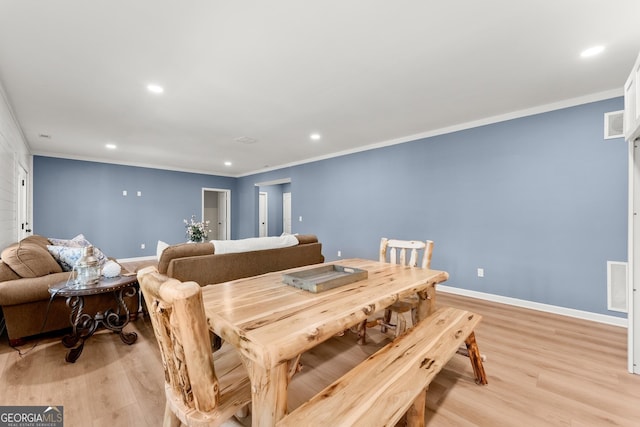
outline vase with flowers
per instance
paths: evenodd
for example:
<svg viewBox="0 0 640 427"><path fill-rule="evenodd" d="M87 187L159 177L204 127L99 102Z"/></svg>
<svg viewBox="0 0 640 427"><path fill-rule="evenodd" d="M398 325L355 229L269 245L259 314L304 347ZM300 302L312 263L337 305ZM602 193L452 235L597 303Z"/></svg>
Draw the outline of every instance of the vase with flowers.
<svg viewBox="0 0 640 427"><path fill-rule="evenodd" d="M195 215L192 215L190 221L184 220L186 231L186 235L190 242L201 242L207 239L209 231L210 232L212 231L208 229L210 221L206 220L200 222L196 221Z"/></svg>

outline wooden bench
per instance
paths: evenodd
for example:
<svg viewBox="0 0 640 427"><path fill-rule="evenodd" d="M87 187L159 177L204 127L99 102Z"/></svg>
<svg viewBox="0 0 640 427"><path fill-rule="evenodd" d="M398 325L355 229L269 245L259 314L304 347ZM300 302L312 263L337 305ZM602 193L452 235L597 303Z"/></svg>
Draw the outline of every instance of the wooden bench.
<svg viewBox="0 0 640 427"><path fill-rule="evenodd" d="M462 343L466 344L477 384L488 384L475 339L474 329L482 317L470 312L450 307L442 307L392 342L384 347L278 422L278 427L295 426L370 426L394 425L407 413L407 426L423 426L425 421L426 390L432 380L454 355Z"/></svg>

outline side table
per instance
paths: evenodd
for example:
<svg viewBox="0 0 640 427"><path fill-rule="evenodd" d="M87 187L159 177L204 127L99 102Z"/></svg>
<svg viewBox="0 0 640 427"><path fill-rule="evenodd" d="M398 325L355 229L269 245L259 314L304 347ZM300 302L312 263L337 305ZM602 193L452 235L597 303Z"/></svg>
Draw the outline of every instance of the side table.
<svg viewBox="0 0 640 427"><path fill-rule="evenodd" d="M61 296L66 298L66 304L71 309L70 318L72 333L64 336L61 341L65 347L70 348L65 358L67 362L74 363L82 353L85 340L92 336L100 325L119 334L121 340L126 344L131 345L136 341L138 335L134 332L128 333L122 329L128 324L130 317L130 312L124 301L124 297L132 297L138 294L138 284L136 275L107 278L101 277L100 281L96 284L81 288L76 286L73 282L63 282L50 287L49 291L53 297ZM84 306L84 298L87 296L112 292L118 305L117 311L110 308L103 312L97 312L94 316L83 312Z"/></svg>

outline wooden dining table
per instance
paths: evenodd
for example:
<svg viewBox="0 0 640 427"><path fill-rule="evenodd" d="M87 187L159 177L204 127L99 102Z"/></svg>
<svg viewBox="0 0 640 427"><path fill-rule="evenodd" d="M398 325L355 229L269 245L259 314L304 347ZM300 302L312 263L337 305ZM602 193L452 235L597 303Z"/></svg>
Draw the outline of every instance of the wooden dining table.
<svg viewBox="0 0 640 427"><path fill-rule="evenodd" d="M435 310L435 285L448 280L448 272L416 268L362 259L343 259L330 264L367 271L368 278L317 293L313 293L284 283L282 274L289 274L315 267L309 266L266 274L219 284L202 287L205 312L210 330L237 348L247 369L252 389L252 426L273 426L286 415L290 364L299 355L383 309L404 297L417 294L420 301L417 316L419 321Z"/></svg>

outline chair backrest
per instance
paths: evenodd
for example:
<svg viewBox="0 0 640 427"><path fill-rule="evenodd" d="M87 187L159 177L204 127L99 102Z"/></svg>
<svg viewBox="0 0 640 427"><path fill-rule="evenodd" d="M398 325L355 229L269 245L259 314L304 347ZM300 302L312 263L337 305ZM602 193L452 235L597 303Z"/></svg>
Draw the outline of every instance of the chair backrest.
<svg viewBox="0 0 640 427"><path fill-rule="evenodd" d="M411 241L382 238L380 245L380 262L386 262L394 264L399 264L414 267L418 267L428 269L431 267L431 261L434 244L432 240L420 241ZM419 253L421 250L423 253L421 262L418 264ZM409 257L406 256L409 252Z"/></svg>
<svg viewBox="0 0 640 427"><path fill-rule="evenodd" d="M159 274L155 267L148 267L138 272L138 281L143 294L152 323L154 332L159 345L165 373L165 381L167 400L167 408L171 407L181 421L185 424L190 425L189 419L192 413L210 413L215 410L219 400L219 386L215 371L210 336L204 311L201 288L196 282L181 282Z"/></svg>

